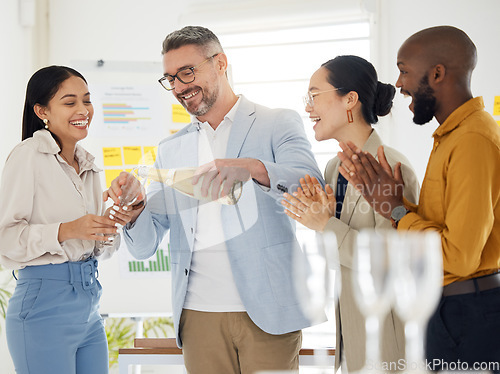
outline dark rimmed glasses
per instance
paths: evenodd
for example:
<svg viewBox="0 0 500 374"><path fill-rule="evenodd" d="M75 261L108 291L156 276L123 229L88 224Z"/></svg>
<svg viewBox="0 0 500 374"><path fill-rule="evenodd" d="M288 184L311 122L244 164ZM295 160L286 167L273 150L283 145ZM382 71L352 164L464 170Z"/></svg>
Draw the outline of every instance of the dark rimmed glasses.
<svg viewBox="0 0 500 374"><path fill-rule="evenodd" d="M335 88L327 90L314 92L308 91L306 95L303 98L304 105L307 107L307 106L314 107L314 97L322 93L323 93L340 90L342 88Z"/></svg>
<svg viewBox="0 0 500 374"><path fill-rule="evenodd" d="M181 83L185 84L192 83L195 79L195 69L197 69L208 61L219 55L221 53L217 53L209 57L196 66L184 68L180 70L174 75L166 74L161 78L157 81L168 91L172 91L175 87L175 79L179 80Z"/></svg>

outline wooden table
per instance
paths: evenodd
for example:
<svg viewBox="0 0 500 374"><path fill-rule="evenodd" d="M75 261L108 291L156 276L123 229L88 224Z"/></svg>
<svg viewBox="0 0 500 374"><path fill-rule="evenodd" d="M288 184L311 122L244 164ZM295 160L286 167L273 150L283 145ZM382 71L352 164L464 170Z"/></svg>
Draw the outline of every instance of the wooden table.
<svg viewBox="0 0 500 374"><path fill-rule="evenodd" d="M118 360L119 364L119 374L129 374L129 365L184 365L182 353L182 349L178 348L174 338L135 338L133 348L120 348ZM299 366L328 366L333 367L335 363L335 349L331 348L322 348L318 349L306 348L301 348L299 355Z"/></svg>

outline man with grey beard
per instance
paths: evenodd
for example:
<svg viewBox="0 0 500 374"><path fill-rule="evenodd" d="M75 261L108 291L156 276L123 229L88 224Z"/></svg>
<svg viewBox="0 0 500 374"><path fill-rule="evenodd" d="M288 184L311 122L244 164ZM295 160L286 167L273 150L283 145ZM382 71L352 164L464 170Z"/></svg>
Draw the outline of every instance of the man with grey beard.
<svg viewBox="0 0 500 374"><path fill-rule="evenodd" d="M131 253L138 258L146 258L154 254L161 239L169 230L172 268L173 313L178 345L182 347L187 371L192 374L251 373L264 370L298 370L298 356L302 340L301 329L312 325L304 313L294 285L293 256L300 251L295 235L295 228L278 204L283 192L296 190L301 176L308 174L322 180L298 112L282 109L270 109L256 104L233 92L227 77L228 60L217 37L208 28L187 26L168 35L163 44L163 76L159 81L166 90L170 91L192 116L192 123L159 144L156 167L166 169L201 166L202 179L195 178L192 183L202 183L202 193L208 195L210 187L214 198L222 186L226 194L235 181L247 181L237 205L221 205L216 202L203 204L158 183L153 183L148 191L146 208L139 197L131 222L124 229L124 238ZM112 184L108 194L117 201L128 173L122 173Z"/></svg>

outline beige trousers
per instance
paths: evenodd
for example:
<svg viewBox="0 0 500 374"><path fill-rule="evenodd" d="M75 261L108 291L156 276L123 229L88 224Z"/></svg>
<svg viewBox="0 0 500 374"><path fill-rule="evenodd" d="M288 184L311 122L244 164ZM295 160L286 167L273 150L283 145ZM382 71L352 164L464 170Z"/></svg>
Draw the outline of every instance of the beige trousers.
<svg viewBox="0 0 500 374"><path fill-rule="evenodd" d="M255 325L246 312L202 312L184 309L180 321L180 335L186 369L189 374L250 374L266 370L293 370L298 371L298 361L302 340L302 331L297 331L280 335L268 334Z"/></svg>

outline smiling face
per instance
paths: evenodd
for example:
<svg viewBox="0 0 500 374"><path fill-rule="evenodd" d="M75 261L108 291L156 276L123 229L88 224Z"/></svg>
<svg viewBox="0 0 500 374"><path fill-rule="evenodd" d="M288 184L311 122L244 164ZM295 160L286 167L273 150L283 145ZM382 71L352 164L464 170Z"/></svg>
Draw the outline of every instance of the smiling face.
<svg viewBox="0 0 500 374"><path fill-rule="evenodd" d="M93 106L90 100L90 95L87 84L79 77L71 76L62 82L58 90L49 102L47 106L43 107L38 104L34 108L36 113L42 120L47 118L49 130L58 138L61 143L61 148L66 145L73 146L80 140L84 139L88 134L88 127L92 119L94 112Z"/></svg>
<svg viewBox="0 0 500 374"><path fill-rule="evenodd" d="M172 92L177 99L181 104L190 114L201 117L208 113L216 103L219 96L220 88L219 76L214 69L214 57L200 66L194 69L195 79L192 83L184 84L175 78L175 87ZM171 50L163 55L163 62L164 74L176 75L179 70L192 67L197 66L209 57L204 54L202 49L195 45L186 45L177 49Z"/></svg>
<svg viewBox="0 0 500 374"><path fill-rule="evenodd" d="M419 52L418 47L415 43L411 44L404 44L398 52L397 65L400 72L396 85L404 96L409 96L413 99L408 108L414 113L413 122L420 125L427 123L432 120L436 113L436 99L434 90L429 84L429 80L428 73L424 59L417 57L422 55Z"/></svg>
<svg viewBox="0 0 500 374"><path fill-rule="evenodd" d="M306 111L314 124L313 128L315 132L315 139L319 141L333 138L339 140L342 134L348 127L346 112L347 108L345 96L340 96L333 86L328 81L328 70L324 66L315 72L310 79L309 90L313 96L314 106L306 105Z"/></svg>

